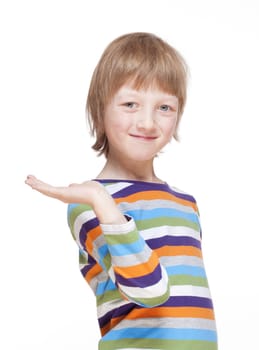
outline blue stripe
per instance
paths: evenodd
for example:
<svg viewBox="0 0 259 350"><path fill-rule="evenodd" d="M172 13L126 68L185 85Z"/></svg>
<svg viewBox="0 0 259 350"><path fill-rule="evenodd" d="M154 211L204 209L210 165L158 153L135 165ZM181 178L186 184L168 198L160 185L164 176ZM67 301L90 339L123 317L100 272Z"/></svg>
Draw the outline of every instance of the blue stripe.
<svg viewBox="0 0 259 350"><path fill-rule="evenodd" d="M197 224L199 224L199 220L196 213L190 213L175 209L171 208L156 208L158 209L144 210L133 210L127 211L127 214L133 217L136 221L141 220L145 220L164 217L179 218L185 219L193 222Z"/></svg>
<svg viewBox="0 0 259 350"><path fill-rule="evenodd" d="M142 239L140 239L135 242L127 244L119 244L109 245L109 249L112 256L119 256L135 254L139 253L143 251L145 245L145 241Z"/></svg>
<svg viewBox="0 0 259 350"><path fill-rule="evenodd" d="M104 245L98 248L98 253L99 257L98 262L102 267L105 271L106 269L105 265L103 261L105 257L105 256L109 254L109 252L107 244Z"/></svg>
<svg viewBox="0 0 259 350"><path fill-rule="evenodd" d="M97 296L100 295L104 294L106 291L117 290L117 287L116 286L110 278L109 280L102 282L99 283L96 290L96 294Z"/></svg>
<svg viewBox="0 0 259 350"><path fill-rule="evenodd" d="M183 340L190 340L213 341L217 341L217 336L215 331L209 330L196 329L174 328L126 328L119 330L113 330L107 333L103 338L103 340L116 340L126 338L136 339L137 338L152 339Z"/></svg>
<svg viewBox="0 0 259 350"><path fill-rule="evenodd" d="M70 214L74 208L75 208L81 204L71 204L73 203L69 204L68 203L67 212L69 216Z"/></svg>
<svg viewBox="0 0 259 350"><path fill-rule="evenodd" d="M178 265L176 266L167 266L166 269L168 275L189 275L193 276L206 278L206 276L204 268L195 266L185 265Z"/></svg>
<svg viewBox="0 0 259 350"><path fill-rule="evenodd" d="M67 209L67 222L70 227L70 215L74 208L75 208L79 205L77 204L68 204Z"/></svg>

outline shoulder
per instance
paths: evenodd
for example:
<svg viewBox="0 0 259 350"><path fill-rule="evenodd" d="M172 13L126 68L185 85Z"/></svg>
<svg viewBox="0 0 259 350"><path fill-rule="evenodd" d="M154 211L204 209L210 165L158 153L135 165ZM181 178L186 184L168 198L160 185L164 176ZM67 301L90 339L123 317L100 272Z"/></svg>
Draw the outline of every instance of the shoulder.
<svg viewBox="0 0 259 350"><path fill-rule="evenodd" d="M185 191L175 186L169 185L168 186L173 193L176 193L174 194L190 200L196 203L196 200L194 196L188 192Z"/></svg>
<svg viewBox="0 0 259 350"><path fill-rule="evenodd" d="M193 208L197 213L199 212L196 199L195 198L193 195L183 190L171 185L168 185L169 188L171 193L176 197L179 202L183 205L189 206Z"/></svg>

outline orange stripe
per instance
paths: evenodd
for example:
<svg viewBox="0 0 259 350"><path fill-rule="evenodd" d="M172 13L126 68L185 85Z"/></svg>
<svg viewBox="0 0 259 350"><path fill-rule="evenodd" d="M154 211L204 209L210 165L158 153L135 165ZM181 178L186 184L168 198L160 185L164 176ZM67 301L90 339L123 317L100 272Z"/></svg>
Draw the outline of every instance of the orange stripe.
<svg viewBox="0 0 259 350"><path fill-rule="evenodd" d="M142 318L173 317L195 317L209 319L214 319L214 313L212 309L201 308L197 307L157 307L155 308L147 308L135 309L130 312L126 317L125 315L125 319L138 319Z"/></svg>
<svg viewBox="0 0 259 350"><path fill-rule="evenodd" d="M93 243L102 233L100 226L98 224L98 226L90 230L87 234L87 238L85 242L85 245L89 254L92 254L93 250Z"/></svg>
<svg viewBox="0 0 259 350"><path fill-rule="evenodd" d="M110 322L106 324L106 325L101 328L101 335L103 336L111 329L112 329L125 318L125 314L124 316L117 317L115 318L111 318Z"/></svg>
<svg viewBox="0 0 259 350"><path fill-rule="evenodd" d="M148 261L144 263L132 266L124 267L116 267L114 268L115 272L116 272L122 276L129 278L140 277L154 271L158 264L158 259L156 253L153 251Z"/></svg>
<svg viewBox="0 0 259 350"><path fill-rule="evenodd" d="M101 328L100 327L101 335L102 336L104 336L111 328L110 322L104 326Z"/></svg>
<svg viewBox="0 0 259 350"><path fill-rule="evenodd" d="M165 256L177 256L182 255L191 256L202 257L202 253L200 249L195 247L185 246L165 246L154 250L158 256L158 257Z"/></svg>
<svg viewBox="0 0 259 350"><path fill-rule="evenodd" d="M135 193L130 195L126 197L118 198L115 199L116 203L120 203L125 201L128 202L135 202L139 200L152 200L156 199L167 200L173 200L178 203L181 204L191 207L196 211L198 211L196 203L186 200L179 198L169 193L168 193L161 191L143 191L141 192Z"/></svg>
<svg viewBox="0 0 259 350"><path fill-rule="evenodd" d="M89 284L91 280L97 275L103 271L102 267L97 263L87 272L87 273L85 277L85 279L86 279Z"/></svg>
<svg viewBox="0 0 259 350"><path fill-rule="evenodd" d="M111 329L123 320L131 320L147 318L155 318L176 317L174 318L181 317L185 317L187 318L192 317L208 319L214 320L215 318L214 313L212 309L201 308L197 307L157 307L155 308L149 308L133 309L129 314L114 318L111 319L110 322L101 328L101 332L102 336L104 335Z"/></svg>

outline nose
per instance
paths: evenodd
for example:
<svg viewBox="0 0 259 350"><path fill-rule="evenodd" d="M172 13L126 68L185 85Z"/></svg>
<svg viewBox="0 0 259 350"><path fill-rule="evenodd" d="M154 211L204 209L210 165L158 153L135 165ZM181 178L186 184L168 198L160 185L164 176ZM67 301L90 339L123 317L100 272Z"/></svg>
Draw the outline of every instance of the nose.
<svg viewBox="0 0 259 350"><path fill-rule="evenodd" d="M143 130L150 130L154 129L155 125L155 117L154 113L150 110L142 110L138 116L137 118L137 122L136 124L138 129Z"/></svg>

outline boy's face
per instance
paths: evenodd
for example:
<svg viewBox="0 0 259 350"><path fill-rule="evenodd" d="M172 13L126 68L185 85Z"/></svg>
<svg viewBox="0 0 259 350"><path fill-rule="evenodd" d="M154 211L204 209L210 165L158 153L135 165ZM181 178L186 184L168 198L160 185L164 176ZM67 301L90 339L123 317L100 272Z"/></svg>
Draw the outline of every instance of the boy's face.
<svg viewBox="0 0 259 350"><path fill-rule="evenodd" d="M178 108L178 98L162 91L154 85L146 90L136 90L130 84L125 84L117 91L108 105L105 111L104 120L104 126L109 145L109 151L108 158L116 155L116 159L124 159L139 161L145 161L152 160L157 154L171 139L175 132L177 120Z"/></svg>

